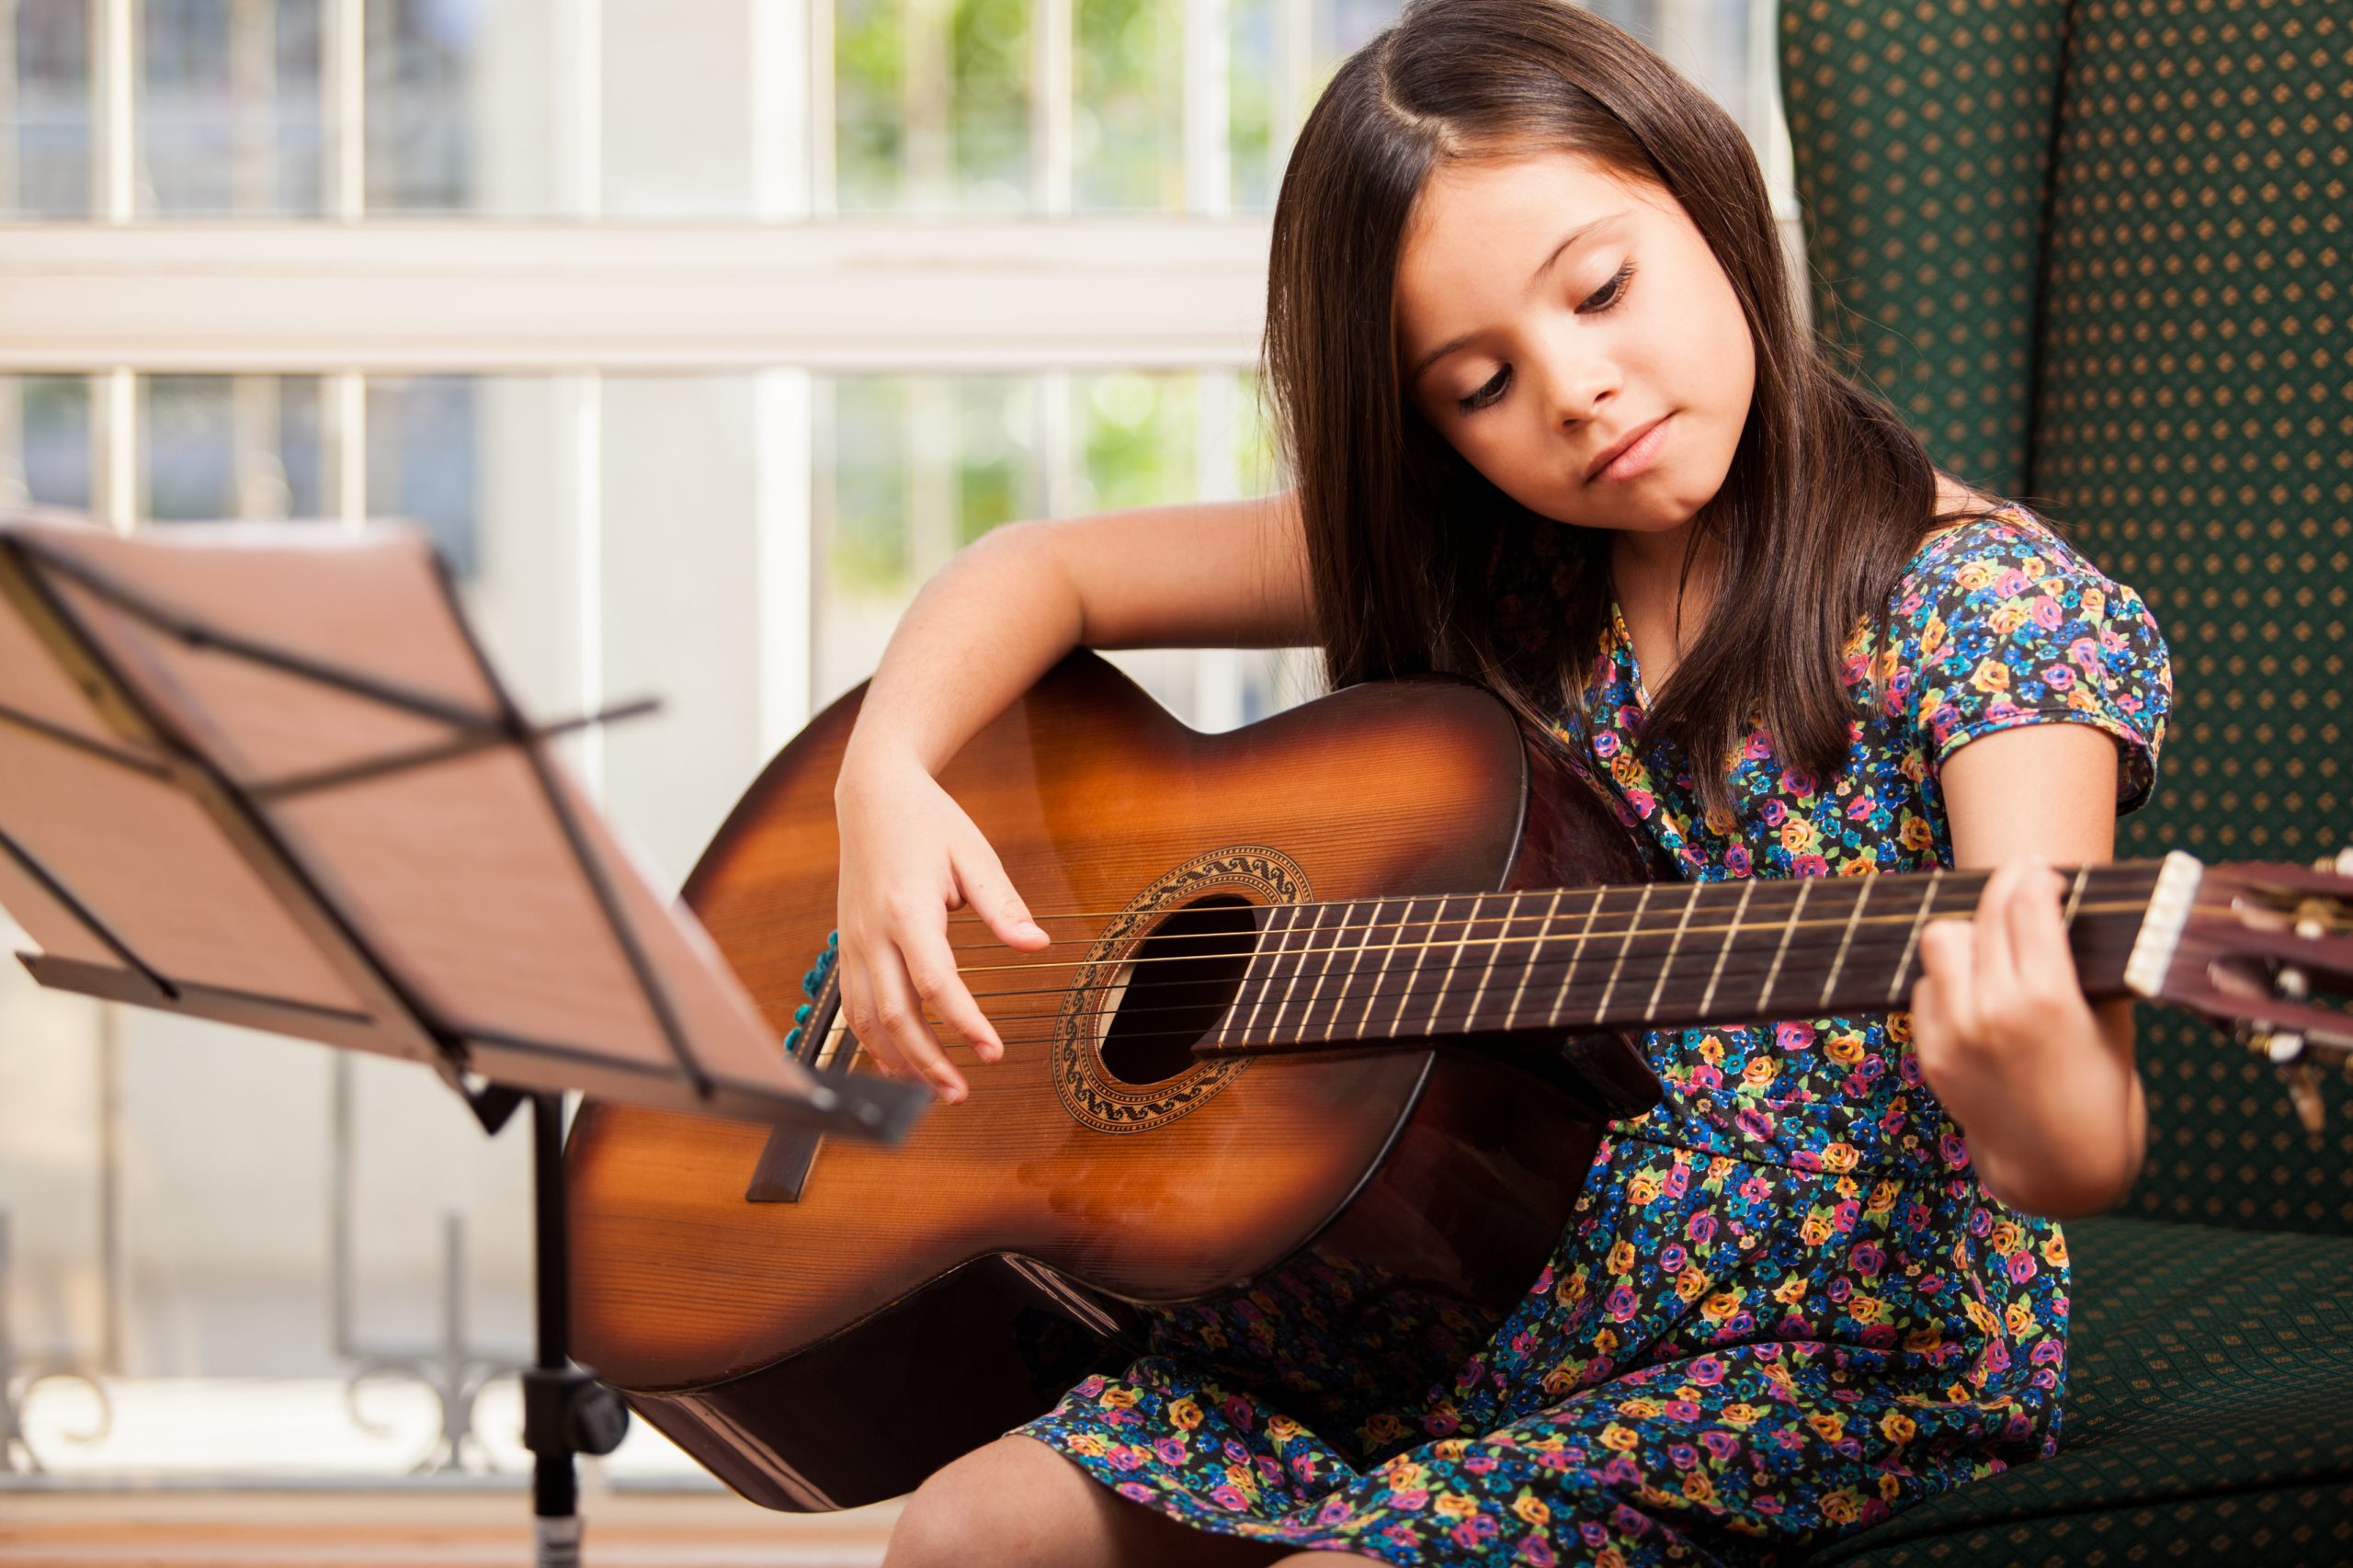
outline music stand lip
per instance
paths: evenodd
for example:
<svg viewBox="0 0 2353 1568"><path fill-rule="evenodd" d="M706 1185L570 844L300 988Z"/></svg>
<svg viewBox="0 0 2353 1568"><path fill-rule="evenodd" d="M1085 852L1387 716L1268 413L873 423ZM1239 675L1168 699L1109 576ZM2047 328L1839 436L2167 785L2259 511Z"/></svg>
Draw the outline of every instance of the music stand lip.
<svg viewBox="0 0 2353 1568"><path fill-rule="evenodd" d="M599 854L555 773L544 737L606 715L535 727L520 713L464 617L447 563L416 529L399 531L423 549L442 610L491 702L487 711L215 626L75 552L74 534L100 550L121 546L121 536L55 514L0 514L0 562L72 642L78 660L100 672L120 709L133 715L165 759L160 762L10 710L0 713L11 725L194 791L210 814L233 812L258 848L232 834L231 846L249 859L263 853L346 952L400 1017L368 1021L431 1041L441 1074L490 1125L514 1107L511 1092L492 1100L465 1082L472 1074L510 1089L534 1091L596 1081L600 1096L896 1143L931 1102L922 1085L875 1077L791 1081L799 1063L779 1060L780 1083L758 1084L699 1062L669 991L625 909L613 876L629 863ZM438 1015L360 929L269 816L272 800L422 767L495 747L518 752L564 844L673 1058L673 1071L625 1055L472 1027ZM451 742L306 775L245 783L163 712L46 574L70 581L128 618L188 649L256 664L460 732ZM153 1006L355 1046L353 1016L292 997L267 997L166 973L140 955L52 871L17 853L10 857L126 965L121 971L51 955L25 956L28 970L43 983ZM511 1085L482 1062L562 1064L572 1082L554 1084L541 1072ZM300 537L303 549L335 549L346 535ZM183 535L171 548L203 548L206 541ZM642 702L613 710L615 718L652 710ZM685 1095L660 1091L665 1082L683 1085ZM654 900L673 921L683 912ZM265 875L282 903L290 895Z"/></svg>

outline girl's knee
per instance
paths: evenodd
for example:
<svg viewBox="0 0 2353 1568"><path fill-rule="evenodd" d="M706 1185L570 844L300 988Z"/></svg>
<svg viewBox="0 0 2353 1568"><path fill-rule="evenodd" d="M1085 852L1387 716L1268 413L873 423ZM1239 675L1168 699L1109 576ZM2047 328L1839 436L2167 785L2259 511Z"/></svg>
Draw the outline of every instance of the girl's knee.
<svg viewBox="0 0 2353 1568"><path fill-rule="evenodd" d="M892 1529L882 1568L990 1568L998 1564L1028 1567L1099 1560L1089 1556L1095 1528L1090 1493L1097 1484L1044 1445L1021 1437L1006 1437L966 1455L936 1472L912 1495Z"/></svg>

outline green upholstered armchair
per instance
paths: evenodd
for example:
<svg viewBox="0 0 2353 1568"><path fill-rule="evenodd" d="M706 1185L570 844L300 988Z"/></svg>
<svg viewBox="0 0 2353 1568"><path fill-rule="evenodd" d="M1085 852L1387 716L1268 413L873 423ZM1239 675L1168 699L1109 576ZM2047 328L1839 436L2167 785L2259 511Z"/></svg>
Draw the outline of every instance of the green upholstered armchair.
<svg viewBox="0 0 2353 1568"><path fill-rule="evenodd" d="M2353 835L2353 0L1780 0L1780 58L1819 331L1857 377L1890 399L1950 472L2037 508L2154 608L2173 652L2177 695L2154 803L2120 824L2120 856L2184 848L2204 859L2314 859ZM2151 1128L2144 1176L2116 1213L2065 1226L2074 1262L2071 1390L2059 1455L1926 1503L1821 1555L1821 1562L2353 1562L2353 1092L2328 1075L2329 1125L2308 1140L2276 1074L2195 1018L2143 1006L2138 1030Z"/></svg>

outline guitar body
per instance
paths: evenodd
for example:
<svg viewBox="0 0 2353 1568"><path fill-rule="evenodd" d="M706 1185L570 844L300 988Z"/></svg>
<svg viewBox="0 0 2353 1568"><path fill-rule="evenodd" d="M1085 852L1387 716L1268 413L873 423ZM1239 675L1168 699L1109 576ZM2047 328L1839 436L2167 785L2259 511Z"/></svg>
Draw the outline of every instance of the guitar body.
<svg viewBox="0 0 2353 1568"><path fill-rule="evenodd" d="M1446 676L1359 685L1222 735L1191 732L1097 656L1074 653L971 742L941 775L1056 942L1038 955L1006 949L961 911L949 923L961 966L1008 1048L1001 1063L965 1062L969 1099L934 1108L900 1148L825 1140L795 1201L750 1201L768 1129L606 1103L582 1105L567 1149L574 1350L659 1428L750 1500L790 1510L850 1506L904 1493L947 1461L1045 1410L1070 1383L1139 1352L1155 1304L1199 1301L1292 1267L1335 1267L1494 1320L1528 1287L1567 1222L1604 1120L1647 1105L1657 1084L1623 1038L1583 1040L1566 1067L1556 1039L1471 1037L1434 1048L1199 1062L1166 1040L1106 1047L1102 996L1133 1002L1121 965L1174 909L1645 881L1659 875L1582 779L1548 775L1506 708L1478 686ZM684 895L782 1037L835 920L837 843L832 793L863 687L819 714L772 762L713 840Z"/></svg>

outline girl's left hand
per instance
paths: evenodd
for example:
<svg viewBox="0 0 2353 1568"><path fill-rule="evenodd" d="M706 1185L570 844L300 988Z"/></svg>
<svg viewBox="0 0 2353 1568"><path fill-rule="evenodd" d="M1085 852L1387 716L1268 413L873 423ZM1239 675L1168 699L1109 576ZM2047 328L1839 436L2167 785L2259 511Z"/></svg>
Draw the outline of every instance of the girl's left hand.
<svg viewBox="0 0 2353 1568"><path fill-rule="evenodd" d="M1915 1056L1929 1087L1964 1133L1981 1179L2006 1204L2042 1212L2097 1210L2119 1196L2139 1157L2129 1145L2130 1108L2137 1081L2127 1043L2120 1051L2109 1026L2083 994L2060 915L2064 879L2037 858L2003 863L1989 876L1972 920L1939 919L1923 928L1918 948L1922 972L1911 997ZM2129 1031L2129 1006L2119 1015Z"/></svg>

